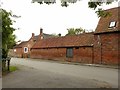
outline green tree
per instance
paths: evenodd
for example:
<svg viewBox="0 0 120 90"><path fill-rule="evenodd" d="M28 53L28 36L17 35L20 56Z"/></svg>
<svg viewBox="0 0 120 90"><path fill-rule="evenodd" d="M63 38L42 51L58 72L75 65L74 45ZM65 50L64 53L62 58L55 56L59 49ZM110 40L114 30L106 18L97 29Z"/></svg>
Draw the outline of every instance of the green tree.
<svg viewBox="0 0 120 90"><path fill-rule="evenodd" d="M0 15L1 17L0 18L1 24L0 24L2 28L0 28L0 34L1 32L2 36L2 48L1 46L2 50L2 58L6 58L8 54L9 49L12 48L15 43L15 35L13 35L13 31L14 31L16 30L12 27L13 23L13 19L12 21L10 17L12 16L11 12L7 12L6 10L2 9L0 11Z"/></svg>
<svg viewBox="0 0 120 90"><path fill-rule="evenodd" d="M85 33L85 29L83 29L80 27L81 28L76 28L75 30L75 34Z"/></svg>
<svg viewBox="0 0 120 90"><path fill-rule="evenodd" d="M108 5L112 3L113 2L118 2L118 0L107 0L103 2L102 0L100 1L102 2L98 1L100 2L95 1L97 2L92 2L96 0L89 0L88 3L88 7L94 9L95 10L98 6L102 6L104 4ZM49 5L52 4L57 3L55 1L57 0L32 0L32 3L37 2L40 4L41 4L45 3ZM98 17L105 17L109 15L109 12L102 12L105 11L101 8L99 8L94 12L97 13ZM69 5L69 3L73 3L73 4L77 2L78 1L80 0L61 0L61 6L64 7L68 7Z"/></svg>
<svg viewBox="0 0 120 90"><path fill-rule="evenodd" d="M65 35L75 35L75 29L74 28L70 28L66 30L68 30L68 33Z"/></svg>
<svg viewBox="0 0 120 90"><path fill-rule="evenodd" d="M85 33L85 29L83 29L81 27L79 28L78 28L74 29L76 28L71 28L67 29L68 31L69 32L65 35L77 35L83 33Z"/></svg>

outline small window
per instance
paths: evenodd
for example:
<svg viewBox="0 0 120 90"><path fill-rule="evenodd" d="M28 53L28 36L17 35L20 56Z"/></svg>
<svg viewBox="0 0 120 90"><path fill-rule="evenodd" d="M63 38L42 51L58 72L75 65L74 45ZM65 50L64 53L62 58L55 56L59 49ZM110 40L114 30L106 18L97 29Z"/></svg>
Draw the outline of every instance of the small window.
<svg viewBox="0 0 120 90"><path fill-rule="evenodd" d="M14 49L14 52L16 52L16 49Z"/></svg>
<svg viewBox="0 0 120 90"><path fill-rule="evenodd" d="M28 47L24 47L24 53L28 53Z"/></svg>
<svg viewBox="0 0 120 90"><path fill-rule="evenodd" d="M110 22L109 27L111 28L116 26L116 22L115 21L111 21L113 22Z"/></svg>
<svg viewBox="0 0 120 90"><path fill-rule="evenodd" d="M73 48L67 48L66 53L66 57L72 58L73 56Z"/></svg>

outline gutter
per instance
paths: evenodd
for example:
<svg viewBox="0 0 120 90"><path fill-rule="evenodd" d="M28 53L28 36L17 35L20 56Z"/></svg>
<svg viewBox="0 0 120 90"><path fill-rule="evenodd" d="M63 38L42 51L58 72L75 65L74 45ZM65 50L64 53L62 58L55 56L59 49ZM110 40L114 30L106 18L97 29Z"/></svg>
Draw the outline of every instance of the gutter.
<svg viewBox="0 0 120 90"><path fill-rule="evenodd" d="M52 47L46 47L34 48L30 48L33 49L42 49L55 48L63 48L74 47L72 48L79 47L93 47L93 44L90 45L86 46L88 45L82 46L62 46L58 47L60 46Z"/></svg>

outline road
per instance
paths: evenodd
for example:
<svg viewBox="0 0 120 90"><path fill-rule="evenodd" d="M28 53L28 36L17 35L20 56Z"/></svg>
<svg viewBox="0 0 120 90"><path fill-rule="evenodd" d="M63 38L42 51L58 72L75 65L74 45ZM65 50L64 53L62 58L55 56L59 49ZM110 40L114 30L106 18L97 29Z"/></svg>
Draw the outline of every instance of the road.
<svg viewBox="0 0 120 90"><path fill-rule="evenodd" d="M99 67L95 67L79 65L63 64L58 62L45 60L31 59L12 58L11 61L11 65L16 66L19 68L17 71L7 74L9 75L4 76L2 80L3 82L2 84L3 88L118 88L118 69L107 68Z"/></svg>

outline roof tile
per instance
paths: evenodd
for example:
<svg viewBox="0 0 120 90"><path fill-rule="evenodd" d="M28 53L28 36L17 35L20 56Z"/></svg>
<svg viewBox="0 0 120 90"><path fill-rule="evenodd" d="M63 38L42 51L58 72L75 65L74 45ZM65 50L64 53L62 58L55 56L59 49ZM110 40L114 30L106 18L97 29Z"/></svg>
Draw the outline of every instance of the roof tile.
<svg viewBox="0 0 120 90"><path fill-rule="evenodd" d="M81 46L92 46L93 44L93 36L94 38L93 33L88 33L86 34L75 35L71 35L60 37L56 37L39 40L37 43L36 41L35 45L31 48L44 48L59 47L66 47Z"/></svg>
<svg viewBox="0 0 120 90"><path fill-rule="evenodd" d="M108 32L112 32L119 31L120 29L120 24L119 26L120 22L120 18L117 16L120 16L120 7L115 7L117 8L113 8L111 9L105 10L105 12L109 12L111 15L107 17L103 18L105 17L101 17L98 23L98 25L95 31L95 33L99 33ZM116 23L116 27L110 28L109 29L109 25L111 21L115 21Z"/></svg>
<svg viewBox="0 0 120 90"><path fill-rule="evenodd" d="M21 48L28 43L28 41L24 41L19 44L13 47L14 48Z"/></svg>

